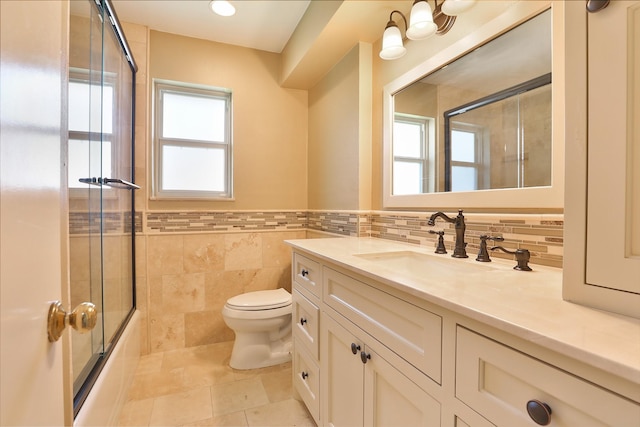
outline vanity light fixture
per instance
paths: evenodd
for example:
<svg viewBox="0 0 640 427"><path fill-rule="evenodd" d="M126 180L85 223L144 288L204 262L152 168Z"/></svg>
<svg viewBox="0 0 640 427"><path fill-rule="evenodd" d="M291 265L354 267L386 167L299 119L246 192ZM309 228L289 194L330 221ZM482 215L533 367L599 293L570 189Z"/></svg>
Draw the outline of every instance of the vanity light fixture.
<svg viewBox="0 0 640 427"><path fill-rule="evenodd" d="M235 14L235 8L229 1L225 0L212 0L209 4L210 9L215 13L221 16L227 17Z"/></svg>
<svg viewBox="0 0 640 427"><path fill-rule="evenodd" d="M457 15L467 10L474 5L476 0L445 0L438 4L438 0L434 0L434 7L433 11L427 0L415 0L410 13L410 17L408 26L405 15L401 12L397 10L393 10L390 15L389 20L385 28L382 41L382 48L379 55L382 59L389 60L401 58L406 53L406 49L403 45L403 38L397 24L393 19L393 14L396 13L401 16L405 24L405 33L407 38L413 40L422 40L435 34L442 35L448 32L454 24Z"/></svg>

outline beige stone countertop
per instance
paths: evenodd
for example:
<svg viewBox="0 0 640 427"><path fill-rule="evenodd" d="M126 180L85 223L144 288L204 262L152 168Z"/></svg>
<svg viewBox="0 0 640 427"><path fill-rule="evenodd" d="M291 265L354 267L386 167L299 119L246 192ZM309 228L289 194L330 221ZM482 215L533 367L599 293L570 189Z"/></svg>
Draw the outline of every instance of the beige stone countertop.
<svg viewBox="0 0 640 427"><path fill-rule="evenodd" d="M295 240L286 240L293 248L375 280L439 306L489 325L590 365L640 384L640 319L613 314L562 300L562 269L532 265L533 272L514 271L515 261L496 259L489 263L475 262L476 253L469 253L468 259L455 259L448 255L433 254L433 249L381 239L348 237Z"/></svg>

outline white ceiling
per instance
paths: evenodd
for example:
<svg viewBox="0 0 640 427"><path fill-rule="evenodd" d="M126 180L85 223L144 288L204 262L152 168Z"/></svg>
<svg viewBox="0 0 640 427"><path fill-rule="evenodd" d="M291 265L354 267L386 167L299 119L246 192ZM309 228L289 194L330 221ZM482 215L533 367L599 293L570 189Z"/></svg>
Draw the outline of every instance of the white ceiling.
<svg viewBox="0 0 640 427"><path fill-rule="evenodd" d="M160 1L144 0L111 0L120 21L144 25L155 30L272 52L281 53L308 6L311 0L230 0L236 9L235 15L230 17L222 17L215 14L209 9L209 0L164 0Z"/></svg>

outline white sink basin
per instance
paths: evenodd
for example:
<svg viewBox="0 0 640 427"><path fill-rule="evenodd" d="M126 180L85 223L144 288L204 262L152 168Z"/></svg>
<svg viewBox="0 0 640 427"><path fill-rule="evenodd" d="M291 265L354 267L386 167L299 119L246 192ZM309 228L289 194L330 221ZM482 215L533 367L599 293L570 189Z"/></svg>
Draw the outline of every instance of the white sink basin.
<svg viewBox="0 0 640 427"><path fill-rule="evenodd" d="M444 254L440 255L430 255L412 251L396 251L392 252L370 253L353 254L354 256L376 263L376 267L400 273L415 275L422 277L430 276L437 277L484 272L495 270L490 263L482 263L473 261L469 258L463 259L453 258L449 255Z"/></svg>

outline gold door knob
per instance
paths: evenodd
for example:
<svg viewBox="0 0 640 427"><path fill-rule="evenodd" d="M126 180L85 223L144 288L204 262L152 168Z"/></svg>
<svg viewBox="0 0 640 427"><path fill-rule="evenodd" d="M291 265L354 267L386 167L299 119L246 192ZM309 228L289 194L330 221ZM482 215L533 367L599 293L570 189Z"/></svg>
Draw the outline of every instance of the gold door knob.
<svg viewBox="0 0 640 427"><path fill-rule="evenodd" d="M97 311L95 305L90 302L84 302L75 307L71 313L67 314L59 300L51 303L48 316L48 338L50 342L55 342L60 338L65 327L69 325L80 333L85 333L93 329L97 322Z"/></svg>

